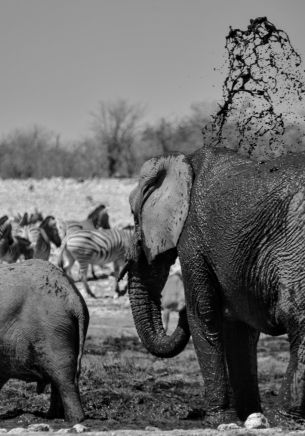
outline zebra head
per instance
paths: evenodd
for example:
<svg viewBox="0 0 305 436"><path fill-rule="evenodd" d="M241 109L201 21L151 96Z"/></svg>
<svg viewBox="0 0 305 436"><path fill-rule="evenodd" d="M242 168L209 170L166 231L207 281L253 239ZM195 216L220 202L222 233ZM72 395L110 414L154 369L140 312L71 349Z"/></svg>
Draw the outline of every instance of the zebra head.
<svg viewBox="0 0 305 436"><path fill-rule="evenodd" d="M105 229L110 229L109 218L109 216L105 205L103 204L102 204L97 207L88 215L87 219L92 221L93 224L95 228L97 228L101 227Z"/></svg>
<svg viewBox="0 0 305 436"><path fill-rule="evenodd" d="M0 238L1 236L1 232L2 228L4 230L6 227L8 223L8 217L7 215L3 215L0 219Z"/></svg>
<svg viewBox="0 0 305 436"><path fill-rule="evenodd" d="M45 232L50 242L52 242L58 247L60 247L61 243L61 239L57 225L57 221L54 217L50 215L45 218L42 222L39 227L41 230Z"/></svg>
<svg viewBox="0 0 305 436"><path fill-rule="evenodd" d="M33 214L32 212L28 218L28 224L32 224L41 223L43 220L43 216L41 212L36 208Z"/></svg>
<svg viewBox="0 0 305 436"><path fill-rule="evenodd" d="M0 257L4 256L8 249L13 243L14 241L12 235L12 226L7 216L5 216L0 218Z"/></svg>
<svg viewBox="0 0 305 436"><path fill-rule="evenodd" d="M19 222L19 225L22 226L28 225L29 224L28 221L28 214L26 211Z"/></svg>

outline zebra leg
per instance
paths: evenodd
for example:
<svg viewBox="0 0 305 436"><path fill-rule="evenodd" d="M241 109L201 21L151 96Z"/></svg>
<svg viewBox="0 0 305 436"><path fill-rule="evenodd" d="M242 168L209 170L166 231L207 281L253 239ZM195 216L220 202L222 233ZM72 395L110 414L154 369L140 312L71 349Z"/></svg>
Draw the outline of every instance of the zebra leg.
<svg viewBox="0 0 305 436"><path fill-rule="evenodd" d="M120 290L119 285L118 279L121 268L123 264L123 262L119 260L117 260L113 262L114 268L115 286L115 290L114 299L116 299L121 296L125 295L127 290L127 284L122 291Z"/></svg>
<svg viewBox="0 0 305 436"><path fill-rule="evenodd" d="M89 296L93 298L96 298L96 296L91 290L88 284L87 280L88 264L84 265L85 264L80 263L80 270L81 280L88 295Z"/></svg>
<svg viewBox="0 0 305 436"><path fill-rule="evenodd" d="M114 298L122 297L122 296L126 294L127 290L127 282L126 284L122 290L120 290L119 285L119 280L118 280L121 271L125 265L125 260L121 259L120 259L113 261L114 275L116 282L115 290L115 294Z"/></svg>
<svg viewBox="0 0 305 436"><path fill-rule="evenodd" d="M92 263L91 268L91 270L92 276L94 280L98 280L98 276L96 274L94 269L94 265Z"/></svg>

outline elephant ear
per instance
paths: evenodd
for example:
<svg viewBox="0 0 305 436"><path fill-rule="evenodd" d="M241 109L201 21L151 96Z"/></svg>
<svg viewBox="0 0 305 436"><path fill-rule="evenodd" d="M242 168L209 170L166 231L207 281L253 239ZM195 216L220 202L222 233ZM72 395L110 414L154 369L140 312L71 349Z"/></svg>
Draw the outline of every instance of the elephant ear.
<svg viewBox="0 0 305 436"><path fill-rule="evenodd" d="M139 212L138 216L141 233L142 246L149 263L159 254L177 246L178 241L188 213L190 201L190 194L193 175L191 167L184 155L180 154L152 159L144 164L141 174L138 190L138 197L134 193L131 197L131 202Z"/></svg>

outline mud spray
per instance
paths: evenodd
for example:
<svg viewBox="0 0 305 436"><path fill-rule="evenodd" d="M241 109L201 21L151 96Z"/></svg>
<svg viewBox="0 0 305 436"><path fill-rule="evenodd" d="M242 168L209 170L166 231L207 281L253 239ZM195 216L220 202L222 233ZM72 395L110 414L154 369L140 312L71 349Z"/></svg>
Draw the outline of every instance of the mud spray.
<svg viewBox="0 0 305 436"><path fill-rule="evenodd" d="M215 146L221 145L257 160L265 160L294 151L305 151L305 108L304 104L305 92L305 77L300 56L293 47L287 34L282 30L278 29L265 16L251 20L247 30L234 29L230 28L225 45L227 57L228 73L223 85L223 103L216 114L212 116L212 122L202 129L204 140L212 141Z"/></svg>

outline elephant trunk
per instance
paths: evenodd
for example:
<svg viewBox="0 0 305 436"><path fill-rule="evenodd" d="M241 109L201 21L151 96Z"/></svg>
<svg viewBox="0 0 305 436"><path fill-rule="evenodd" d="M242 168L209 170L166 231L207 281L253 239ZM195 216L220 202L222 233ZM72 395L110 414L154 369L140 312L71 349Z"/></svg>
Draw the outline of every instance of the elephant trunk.
<svg viewBox="0 0 305 436"><path fill-rule="evenodd" d="M168 358L178 355L185 347L188 342L190 335L185 309L180 312L178 325L173 333L169 337L166 333L163 326L161 316L161 292L164 286L168 276L170 266L176 256L176 250L169 250L169 251L157 257L150 266L148 264L146 258L142 252L137 261L132 263L129 270L129 275L128 284L131 307L134 320L137 331L141 340L150 353L158 357Z"/></svg>

